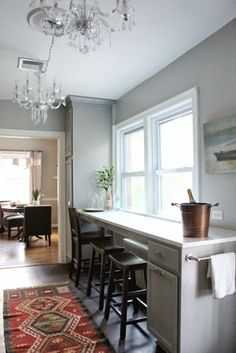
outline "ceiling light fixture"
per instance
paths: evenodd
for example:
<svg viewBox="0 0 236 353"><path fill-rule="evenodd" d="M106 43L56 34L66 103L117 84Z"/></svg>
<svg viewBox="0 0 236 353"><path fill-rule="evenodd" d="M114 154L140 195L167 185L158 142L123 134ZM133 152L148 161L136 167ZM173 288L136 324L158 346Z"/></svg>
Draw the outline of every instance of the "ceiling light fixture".
<svg viewBox="0 0 236 353"><path fill-rule="evenodd" d="M26 82L21 91L19 89L17 81L15 84L14 97L13 102L19 104L19 106L31 111L31 118L35 125L39 124L42 120L45 125L48 116L48 112L49 108L54 110L59 108L63 105L66 105L65 101L65 97L61 95L61 88L56 87L56 83L54 79L53 85L51 90L48 90L46 84L46 74L51 56L53 46L54 42L54 35L52 35L51 46L50 44L48 59L45 61L41 61L30 59L18 58L18 68L22 70L34 71L33 86L31 86L27 76Z"/></svg>
<svg viewBox="0 0 236 353"><path fill-rule="evenodd" d="M131 30L134 24L134 9L130 5L130 0L116 0L115 8L108 13L103 12L99 6L98 1L94 0L73 0L67 1L68 3L67 7L63 7L62 0L31 0L31 6L37 1L40 7L33 10L29 13L27 19L30 25L39 31L47 35L59 37L66 35L68 36L69 44L70 45L78 49L81 53L85 54L96 50L103 40L104 34L108 34L109 38L112 32L120 32L129 29Z"/></svg>
<svg viewBox="0 0 236 353"><path fill-rule="evenodd" d="M52 88L50 91L46 87L46 76L39 71L34 73L34 79L31 87L28 77L25 84L20 93L19 90L18 83L15 84L14 101L18 103L22 107L26 109L31 110L31 118L35 125L43 121L44 125L48 116L48 109L58 109L61 105L65 105L65 97L61 95L61 89L57 88L54 80Z"/></svg>

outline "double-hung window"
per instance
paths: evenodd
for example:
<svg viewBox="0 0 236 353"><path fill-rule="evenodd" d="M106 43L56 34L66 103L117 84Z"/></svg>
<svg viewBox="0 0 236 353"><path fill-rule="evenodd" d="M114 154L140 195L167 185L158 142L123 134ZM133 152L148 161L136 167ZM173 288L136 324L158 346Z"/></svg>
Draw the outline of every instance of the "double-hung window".
<svg viewBox="0 0 236 353"><path fill-rule="evenodd" d="M195 197L198 198L197 143L198 139L197 116L197 93L196 89L192 89L184 93L145 112L118 125L114 129L114 144L115 149L114 162L117 172L117 184L114 192L118 195L121 200L121 208L138 213L145 213L163 218L175 220L180 219L180 210L170 204L174 202L179 203L188 201L187 194L187 189L192 189Z"/></svg>

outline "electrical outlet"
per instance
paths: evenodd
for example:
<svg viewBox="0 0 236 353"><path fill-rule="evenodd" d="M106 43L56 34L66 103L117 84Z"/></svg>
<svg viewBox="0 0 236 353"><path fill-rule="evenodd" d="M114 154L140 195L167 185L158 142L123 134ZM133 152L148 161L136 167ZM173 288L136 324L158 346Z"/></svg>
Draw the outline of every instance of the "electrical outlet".
<svg viewBox="0 0 236 353"><path fill-rule="evenodd" d="M223 212L224 211L220 210L216 209L218 210L212 210L212 219L217 220L223 220Z"/></svg>

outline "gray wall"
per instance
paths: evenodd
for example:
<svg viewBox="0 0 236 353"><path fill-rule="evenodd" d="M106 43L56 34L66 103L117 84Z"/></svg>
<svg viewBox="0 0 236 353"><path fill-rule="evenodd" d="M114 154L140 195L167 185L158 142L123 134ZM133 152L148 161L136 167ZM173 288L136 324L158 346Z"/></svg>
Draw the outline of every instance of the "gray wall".
<svg viewBox="0 0 236 353"><path fill-rule="evenodd" d="M73 170L74 178L73 182L74 196L74 207L91 207L92 197L97 190L95 174L95 171L111 164L112 142L112 108L111 104L83 103L74 103L73 104Z"/></svg>
<svg viewBox="0 0 236 353"><path fill-rule="evenodd" d="M64 131L64 119L65 111L63 106L57 110L48 110L48 118L46 124L41 123L37 125L34 124L31 119L31 114L30 110L26 110L25 108L21 107L20 108L18 104L14 104L11 100L0 100L0 129L11 129L30 130L53 131Z"/></svg>
<svg viewBox="0 0 236 353"><path fill-rule="evenodd" d="M231 115L236 114L236 18L226 26L205 40L181 57L161 71L132 90L119 99L117 103L116 116L115 122L116 124L195 86L199 88L200 158L200 201L211 202L220 201L220 207L224 212L224 221L212 221L212 224L222 227L226 227L236 229L236 198L235 194L236 186L236 174L232 173L219 175L207 175L205 172L202 127L204 123Z"/></svg>
<svg viewBox="0 0 236 353"><path fill-rule="evenodd" d="M72 158L73 164L73 206L79 208L92 207L92 203L93 195L98 191L96 183L95 171L111 164L112 148L112 101L71 96L70 98L73 111L72 126L73 124L73 154ZM67 227L68 232L67 241L67 254L68 260L71 256L71 245L69 221ZM88 245L83 251L84 258L90 257L90 249ZM101 204L97 207L103 207L104 201L101 194ZM87 230L94 230L91 226L86 225ZM67 167L70 167L70 163Z"/></svg>

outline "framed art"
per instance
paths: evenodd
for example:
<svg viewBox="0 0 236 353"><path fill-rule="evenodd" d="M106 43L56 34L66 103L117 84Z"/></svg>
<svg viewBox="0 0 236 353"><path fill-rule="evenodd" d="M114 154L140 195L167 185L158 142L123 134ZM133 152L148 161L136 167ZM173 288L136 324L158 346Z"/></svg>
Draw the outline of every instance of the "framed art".
<svg viewBox="0 0 236 353"><path fill-rule="evenodd" d="M228 117L222 119L204 124L203 130L204 134L205 163L207 173L210 174L225 173L229 173L236 172L236 115Z"/></svg>

